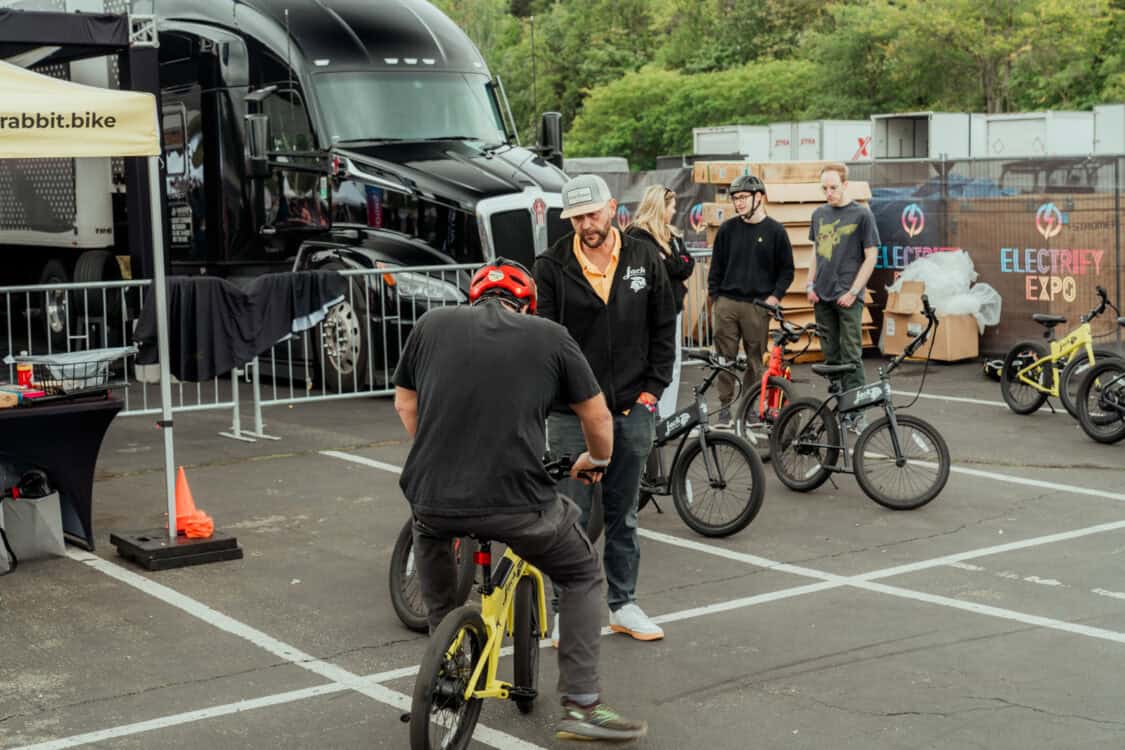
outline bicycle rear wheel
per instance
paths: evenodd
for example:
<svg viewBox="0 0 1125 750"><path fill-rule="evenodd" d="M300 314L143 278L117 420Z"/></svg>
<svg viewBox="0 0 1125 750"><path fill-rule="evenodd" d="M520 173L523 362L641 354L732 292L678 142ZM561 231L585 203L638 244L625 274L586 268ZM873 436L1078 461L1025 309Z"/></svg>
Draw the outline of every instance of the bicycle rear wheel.
<svg viewBox="0 0 1125 750"><path fill-rule="evenodd" d="M523 695L513 698L520 712L526 714L532 711L538 684L539 660L540 652L539 639L543 635L539 621L539 605L535 580L525 575L518 583L515 592L513 632L514 687Z"/></svg>
<svg viewBox="0 0 1125 750"><path fill-rule="evenodd" d="M1082 428L1090 438L1101 443L1111 444L1125 439L1125 360L1115 358L1101 361L1089 370L1079 386L1077 396L1078 420Z"/></svg>
<svg viewBox="0 0 1125 750"><path fill-rule="evenodd" d="M388 583L393 608L403 625L416 632L426 633L428 629L427 613L421 594L413 547L413 524L408 520L399 533L392 552ZM470 538L452 540L457 574L456 602L463 605L470 595L475 575L474 553L476 545Z"/></svg>
<svg viewBox="0 0 1125 750"><path fill-rule="evenodd" d="M1007 354L1003 362L1001 377L1001 393L1009 408L1016 414L1025 415L1033 413L1041 407L1047 398L1047 394L1018 378L1018 373L1037 360L1048 356L1048 349L1044 344L1033 340L1018 342ZM1025 373L1024 377L1038 383L1045 388L1050 388L1051 372L1046 366L1040 365Z"/></svg>
<svg viewBox="0 0 1125 750"><path fill-rule="evenodd" d="M706 436L707 450L706 458L698 440L689 444L673 469L672 492L675 508L687 526L701 535L712 537L725 537L742 530L751 522L760 510L764 495L764 474L761 461L748 443L735 435L709 431Z"/></svg>
<svg viewBox="0 0 1125 750"><path fill-rule="evenodd" d="M410 718L410 741L412 750L461 750L468 747L482 707L480 698L465 699L464 694L478 662L484 658L484 648L488 638L486 626L476 609L464 605L445 616L431 638L417 676L413 693Z"/></svg>
<svg viewBox="0 0 1125 750"><path fill-rule="evenodd" d="M898 440L904 463L900 467L896 461L890 420L886 416L873 422L858 437L854 451L854 468L857 480L864 492L877 503L893 510L911 510L927 504L941 492L947 482L950 470L950 456L947 445L938 431L927 422L911 415L896 415Z"/></svg>
<svg viewBox="0 0 1125 750"><path fill-rule="evenodd" d="M735 433L750 443L763 461L770 459L769 435L782 408L792 400L792 388L790 382L782 377L773 376L768 379L764 398L760 382L751 388L742 401L735 424ZM767 407L762 415L761 404L764 400Z"/></svg>
<svg viewBox="0 0 1125 750"><path fill-rule="evenodd" d="M770 435L772 463L774 471L780 481L793 491L807 492L819 487L829 478L831 471L827 468L837 464L841 442L839 429L831 411L825 410L817 414L821 402L812 398L793 400L782 411Z"/></svg>
<svg viewBox="0 0 1125 750"><path fill-rule="evenodd" d="M1099 363L1119 356L1114 350L1103 348L1094 348L1094 362L1090 361L1084 351L1075 354L1063 370L1060 379L1060 399L1064 407L1072 417L1078 419L1078 398L1077 394L1082 381L1089 369Z"/></svg>

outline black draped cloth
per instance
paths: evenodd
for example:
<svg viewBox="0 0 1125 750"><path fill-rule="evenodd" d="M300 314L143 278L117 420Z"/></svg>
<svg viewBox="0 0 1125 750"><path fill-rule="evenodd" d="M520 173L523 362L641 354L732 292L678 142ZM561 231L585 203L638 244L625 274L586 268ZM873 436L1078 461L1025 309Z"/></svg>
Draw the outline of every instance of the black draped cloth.
<svg viewBox="0 0 1125 750"><path fill-rule="evenodd" d="M212 277L167 277L170 372L182 382L202 382L224 374L251 361L289 335L312 327L322 320L328 308L343 300L346 280L335 271L306 271L262 275L244 290L226 280ZM139 347L138 364L156 364L158 360L154 289L150 285L134 337Z"/></svg>

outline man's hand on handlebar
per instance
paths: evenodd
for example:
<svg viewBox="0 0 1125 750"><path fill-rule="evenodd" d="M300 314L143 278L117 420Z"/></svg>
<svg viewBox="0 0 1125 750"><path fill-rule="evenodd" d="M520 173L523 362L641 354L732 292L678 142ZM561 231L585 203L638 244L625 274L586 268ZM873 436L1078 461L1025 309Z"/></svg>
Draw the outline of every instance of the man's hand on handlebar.
<svg viewBox="0 0 1125 750"><path fill-rule="evenodd" d="M588 451L584 451L573 463L570 470L570 478L579 480L586 484L593 484L600 481L607 467L595 465Z"/></svg>

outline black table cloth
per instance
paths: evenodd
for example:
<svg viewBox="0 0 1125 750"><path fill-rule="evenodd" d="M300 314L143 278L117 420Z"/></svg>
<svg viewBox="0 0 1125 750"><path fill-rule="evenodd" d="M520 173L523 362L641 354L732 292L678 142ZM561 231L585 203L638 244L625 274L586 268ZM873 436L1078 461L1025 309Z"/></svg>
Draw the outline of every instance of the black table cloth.
<svg viewBox="0 0 1125 750"><path fill-rule="evenodd" d="M92 489L96 463L101 443L110 423L123 406L119 399L98 398L4 409L0 410L0 460L21 470L40 468L46 472L51 483L59 493L64 532L70 541L91 551L95 548L92 520Z"/></svg>

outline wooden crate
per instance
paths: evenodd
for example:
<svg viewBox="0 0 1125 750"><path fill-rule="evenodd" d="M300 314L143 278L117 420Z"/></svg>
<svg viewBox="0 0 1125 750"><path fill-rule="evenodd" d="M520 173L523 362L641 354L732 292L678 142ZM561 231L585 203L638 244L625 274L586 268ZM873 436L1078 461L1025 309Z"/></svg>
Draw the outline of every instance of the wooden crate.
<svg viewBox="0 0 1125 750"><path fill-rule="evenodd" d="M768 201L772 204L783 203L824 203L824 195L819 182L804 182L800 183L766 183ZM863 201L871 200L871 192L869 184L864 181L848 182L846 195L850 200Z"/></svg>
<svg viewBox="0 0 1125 750"><path fill-rule="evenodd" d="M809 244L810 245L796 246L793 247L793 255L795 268L811 269L813 263L815 252L813 245Z"/></svg>
<svg viewBox="0 0 1125 750"><path fill-rule="evenodd" d="M822 161L807 161L803 162L784 162L761 164L759 175L766 183L793 183L810 182L819 183L821 168L832 162Z"/></svg>
<svg viewBox="0 0 1125 750"><path fill-rule="evenodd" d="M810 246L814 243L809 238L809 224L799 224L791 223L785 225L785 227L789 240L795 251L797 250L798 246Z"/></svg>
<svg viewBox="0 0 1125 750"><path fill-rule="evenodd" d="M719 226L727 219L731 218L735 213L733 204L720 202L716 203L707 202L702 204L704 224L708 226Z"/></svg>

